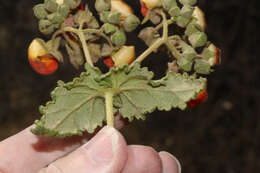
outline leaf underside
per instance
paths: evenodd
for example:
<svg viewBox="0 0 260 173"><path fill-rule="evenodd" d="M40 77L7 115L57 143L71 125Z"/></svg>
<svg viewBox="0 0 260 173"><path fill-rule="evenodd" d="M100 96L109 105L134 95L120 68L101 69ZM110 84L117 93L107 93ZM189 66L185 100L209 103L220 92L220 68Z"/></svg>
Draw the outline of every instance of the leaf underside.
<svg viewBox="0 0 260 173"><path fill-rule="evenodd" d="M202 78L197 79L195 76L190 76L187 74L183 74L168 72L166 76L160 80L155 81L151 79L155 75L146 68L142 68L137 63L131 68L124 66L113 68L106 74L102 74L99 69L86 65L87 72L83 72L79 78L75 78L72 82L66 83L59 81L57 88L51 93L52 100L45 105L40 107L40 111L43 115L41 119L35 122L36 127L32 129L32 132L38 135L53 136L62 137L74 135L82 135L83 132L93 133L98 126L102 126L106 118L105 100L104 96L106 92L113 91L114 95L114 101L113 103L115 111L120 113L121 117L128 118L131 122L134 118L139 119L145 119L145 114L153 112L155 109L168 111L175 108L185 109L188 101L195 98L198 93L206 87L206 79Z"/></svg>

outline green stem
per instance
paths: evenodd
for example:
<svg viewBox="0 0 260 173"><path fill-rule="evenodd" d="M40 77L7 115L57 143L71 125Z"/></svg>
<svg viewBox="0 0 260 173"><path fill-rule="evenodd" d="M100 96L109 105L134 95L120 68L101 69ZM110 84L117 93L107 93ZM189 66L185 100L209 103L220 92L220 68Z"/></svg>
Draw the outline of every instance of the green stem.
<svg viewBox="0 0 260 173"><path fill-rule="evenodd" d="M163 24L163 34L162 38L157 39L149 48L145 51L132 63L131 63L130 67L134 65L136 61L137 62L141 62L149 55L154 51L159 48L159 47L167 42L168 38L168 22L166 16L164 12L162 12Z"/></svg>
<svg viewBox="0 0 260 173"><path fill-rule="evenodd" d="M130 67L133 66L134 63L137 62L141 62L149 55L155 50L161 46L163 43L164 45L164 40L161 38L158 39L145 51L132 63L131 63Z"/></svg>
<svg viewBox="0 0 260 173"><path fill-rule="evenodd" d="M155 30L158 31L163 27L163 22L161 23L157 26L156 26ZM174 23L175 23L175 21L171 19L167 20L167 22L168 26Z"/></svg>
<svg viewBox="0 0 260 173"><path fill-rule="evenodd" d="M106 111L106 115L107 125L110 126L114 127L114 120L113 105L113 92L111 91L107 91L105 94Z"/></svg>
<svg viewBox="0 0 260 173"><path fill-rule="evenodd" d="M165 44L166 44L167 47L170 51L173 56L177 59L181 59L182 57L182 56L179 52L174 45L170 44L169 40L167 40Z"/></svg>
<svg viewBox="0 0 260 173"><path fill-rule="evenodd" d="M108 42L111 47L113 47L113 45L110 39L108 39L110 38L106 36L101 30L95 29L83 29L82 32L87 33L93 33L102 37Z"/></svg>
<svg viewBox="0 0 260 173"><path fill-rule="evenodd" d="M88 49L88 46L87 46L83 30L81 29L76 29L71 27L67 27L63 29L65 31L72 32L78 35L79 38L82 45L83 50L87 63L89 63L92 67L94 66L92 61L90 53Z"/></svg>
<svg viewBox="0 0 260 173"><path fill-rule="evenodd" d="M78 35L80 40L82 44L82 46L85 56L86 60L92 67L94 66L91 58L90 52L89 52L87 44L85 39L84 34L81 29L79 32L78 30Z"/></svg>
<svg viewBox="0 0 260 173"><path fill-rule="evenodd" d="M163 20L163 35L162 40L163 38L164 42L166 42L168 38L168 24L166 16L164 12L161 13Z"/></svg>

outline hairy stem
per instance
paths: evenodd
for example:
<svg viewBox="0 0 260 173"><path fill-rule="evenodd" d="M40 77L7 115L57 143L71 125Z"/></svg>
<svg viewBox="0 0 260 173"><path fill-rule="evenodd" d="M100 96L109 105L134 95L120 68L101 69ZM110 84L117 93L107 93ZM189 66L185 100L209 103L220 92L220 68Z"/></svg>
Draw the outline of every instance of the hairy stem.
<svg viewBox="0 0 260 173"><path fill-rule="evenodd" d="M72 32L76 34L76 36L77 34L79 38L82 45L83 50L85 57L86 60L88 64L89 64L93 67L94 66L92 61L90 53L88 49L88 47L86 41L84 37L84 33L82 29L76 29L71 27L67 27L63 29L65 31Z"/></svg>
<svg viewBox="0 0 260 173"><path fill-rule="evenodd" d="M164 40L161 38L158 39L147 49L132 63L131 63L130 67L133 66L134 63L137 62L141 62L149 55L163 44L164 44Z"/></svg>
<svg viewBox="0 0 260 173"><path fill-rule="evenodd" d="M108 42L111 47L113 47L113 45L110 39L108 38L110 37L108 37L104 34L102 30L94 29L83 29L82 32L87 33L92 33L102 37Z"/></svg>
<svg viewBox="0 0 260 173"><path fill-rule="evenodd" d="M160 24L156 26L155 30L158 31L163 27L163 22L161 23ZM167 24L170 25L174 23L176 21L169 19L171 20L167 20Z"/></svg>
<svg viewBox="0 0 260 173"><path fill-rule="evenodd" d="M166 16L164 12L162 12L162 15L161 13L163 20L163 36L155 41L152 45L137 58L130 66L131 67L136 62L141 62L154 51L160 47L161 45L166 44L166 43L168 40L168 22Z"/></svg>
<svg viewBox="0 0 260 173"><path fill-rule="evenodd" d="M169 42L169 41L168 39L166 43L165 43L167 47L170 51L173 56L177 59L181 59L182 57L182 56L176 48L176 47Z"/></svg>
<svg viewBox="0 0 260 173"><path fill-rule="evenodd" d="M107 125L114 127L114 121L113 106L113 92L111 91L107 91L105 94L106 111L106 115Z"/></svg>
<svg viewBox="0 0 260 173"><path fill-rule="evenodd" d="M83 49L86 60L92 67L94 66L92 61L90 53L88 49L88 47L86 41L84 37L84 34L81 29L78 33L79 38L82 44Z"/></svg>
<svg viewBox="0 0 260 173"><path fill-rule="evenodd" d="M163 34L162 38L164 41L165 43L167 39L168 41L168 24L166 16L164 12L161 13L163 20Z"/></svg>

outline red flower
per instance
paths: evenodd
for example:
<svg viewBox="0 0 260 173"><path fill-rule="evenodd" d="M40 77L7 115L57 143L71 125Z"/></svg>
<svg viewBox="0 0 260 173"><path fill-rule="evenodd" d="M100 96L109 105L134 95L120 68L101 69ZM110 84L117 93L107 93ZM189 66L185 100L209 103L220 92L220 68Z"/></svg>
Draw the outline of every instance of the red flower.
<svg viewBox="0 0 260 173"><path fill-rule="evenodd" d="M197 96L196 99L190 101L186 104L190 107L194 107L206 101L208 97L208 95L206 89L202 90Z"/></svg>
<svg viewBox="0 0 260 173"><path fill-rule="evenodd" d="M49 75L54 73L58 68L58 61L52 56L48 54L45 46L44 45L44 41L40 39L34 39L31 43L28 49L28 59L31 66L36 72L42 75Z"/></svg>

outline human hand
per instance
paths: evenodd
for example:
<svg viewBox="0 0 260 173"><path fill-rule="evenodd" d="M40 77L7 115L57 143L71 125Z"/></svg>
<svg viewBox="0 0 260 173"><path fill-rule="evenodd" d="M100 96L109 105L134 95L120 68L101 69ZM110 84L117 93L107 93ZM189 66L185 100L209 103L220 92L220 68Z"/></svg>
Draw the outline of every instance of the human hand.
<svg viewBox="0 0 260 173"><path fill-rule="evenodd" d="M42 173L94 173L181 173L179 162L170 154L166 152L157 153L153 148L147 146L135 145L127 145L123 136L114 128L107 126L103 128L88 142L85 140L90 137L87 135L83 137L73 137L62 139L56 139L49 137L39 137L32 134L29 128L12 137L11 137L0 143L0 173L33 173L37 172Z"/></svg>

